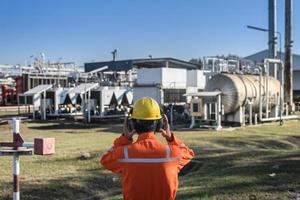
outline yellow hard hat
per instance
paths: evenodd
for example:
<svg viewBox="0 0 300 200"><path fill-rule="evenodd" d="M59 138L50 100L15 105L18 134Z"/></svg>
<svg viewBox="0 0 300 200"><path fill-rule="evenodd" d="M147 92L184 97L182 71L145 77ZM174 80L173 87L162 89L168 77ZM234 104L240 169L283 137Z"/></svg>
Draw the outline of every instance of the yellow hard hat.
<svg viewBox="0 0 300 200"><path fill-rule="evenodd" d="M131 119L145 120L157 120L162 118L160 108L158 103L153 99L149 97L144 97L142 98L141 98L134 103Z"/></svg>

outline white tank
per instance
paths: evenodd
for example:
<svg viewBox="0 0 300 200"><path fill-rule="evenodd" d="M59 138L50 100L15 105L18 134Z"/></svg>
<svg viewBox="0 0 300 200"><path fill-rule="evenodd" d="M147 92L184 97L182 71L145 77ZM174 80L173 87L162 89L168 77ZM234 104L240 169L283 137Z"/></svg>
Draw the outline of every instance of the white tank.
<svg viewBox="0 0 300 200"><path fill-rule="evenodd" d="M240 106L244 106L246 104L247 100L251 98L253 102L253 110L259 110L259 103L260 99L259 94L259 75L251 75L229 74L218 74L209 79L205 87L205 91L222 91L222 103L224 106L224 113L226 114L231 113L237 110ZM274 106L276 103L280 94L280 82L273 77L269 77L268 87L269 95L269 102L271 106ZM266 77L262 75L262 85L261 89L262 97L262 102L265 103L266 101Z"/></svg>

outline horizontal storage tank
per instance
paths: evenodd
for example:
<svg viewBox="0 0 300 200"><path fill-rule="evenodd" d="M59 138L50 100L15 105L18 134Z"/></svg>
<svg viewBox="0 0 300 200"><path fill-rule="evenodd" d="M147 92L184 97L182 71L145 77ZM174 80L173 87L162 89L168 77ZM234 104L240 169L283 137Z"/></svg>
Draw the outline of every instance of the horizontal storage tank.
<svg viewBox="0 0 300 200"><path fill-rule="evenodd" d="M209 79L205 87L205 91L222 91L222 103L224 106L224 113L227 114L231 113L235 111L240 107L246 105L248 99L252 99L253 104L252 105L254 110L259 110L259 103L260 99L259 94L259 75L252 75L230 74L218 74ZM269 77L268 88L269 102L271 106L274 106L278 100L280 93L280 82L273 77ZM265 103L266 101L266 82L267 78L264 76L262 76L262 88L261 86L262 102Z"/></svg>

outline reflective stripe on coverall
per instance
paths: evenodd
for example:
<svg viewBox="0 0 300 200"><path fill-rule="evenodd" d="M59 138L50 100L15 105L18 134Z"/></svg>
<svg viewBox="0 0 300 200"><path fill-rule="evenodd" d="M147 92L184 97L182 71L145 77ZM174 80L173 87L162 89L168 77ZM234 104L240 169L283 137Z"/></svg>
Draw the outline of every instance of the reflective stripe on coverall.
<svg viewBox="0 0 300 200"><path fill-rule="evenodd" d="M115 173L120 173L122 177L122 185L123 195L125 200L171 200L175 199L176 194L178 187L178 173L194 156L194 152L172 134L173 140L166 145L160 142L156 137L154 133L144 133L139 135L137 141L134 143L124 136L121 136L115 140L112 149L103 155L100 162L107 169Z"/></svg>

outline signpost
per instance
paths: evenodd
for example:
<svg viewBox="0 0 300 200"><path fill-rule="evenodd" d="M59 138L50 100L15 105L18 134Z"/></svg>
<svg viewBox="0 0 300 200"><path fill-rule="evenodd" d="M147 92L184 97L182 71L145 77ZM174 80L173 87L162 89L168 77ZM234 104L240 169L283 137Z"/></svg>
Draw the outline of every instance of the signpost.
<svg viewBox="0 0 300 200"><path fill-rule="evenodd" d="M39 155L47 155L55 153L55 139L53 138L41 138L35 139L35 143L24 143L24 141L20 133L20 119L14 118L12 119L13 137L13 142L0 142L0 156L13 156L13 200L20 200L20 156L31 156L34 154L32 153ZM43 141L47 141L48 142L43 142ZM45 145L43 144L46 143Z"/></svg>

